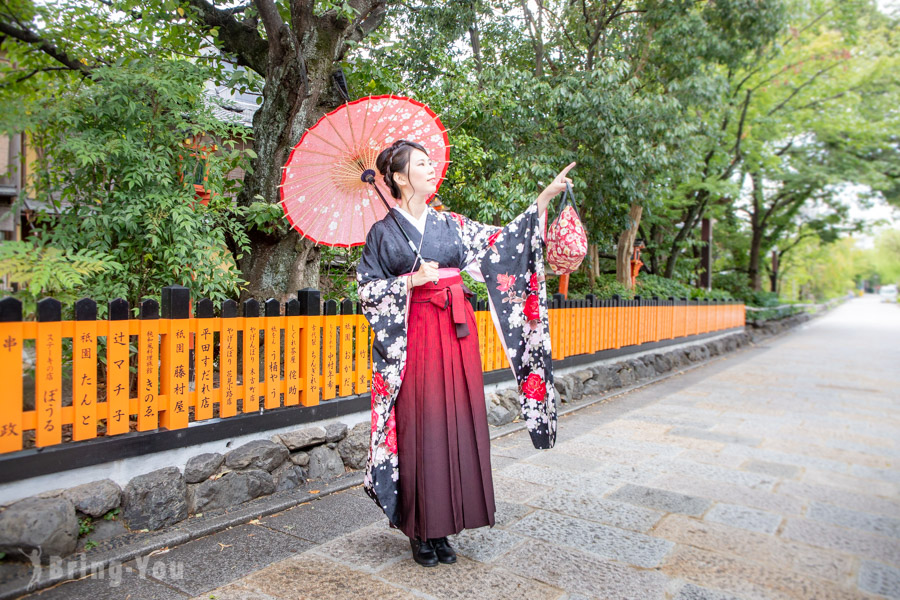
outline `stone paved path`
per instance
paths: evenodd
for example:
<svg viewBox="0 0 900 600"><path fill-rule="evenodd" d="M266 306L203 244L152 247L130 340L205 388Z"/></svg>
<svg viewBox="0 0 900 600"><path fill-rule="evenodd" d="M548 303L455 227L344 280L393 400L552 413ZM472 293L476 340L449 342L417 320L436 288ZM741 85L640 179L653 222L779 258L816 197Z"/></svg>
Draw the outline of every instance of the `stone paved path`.
<svg viewBox="0 0 900 600"><path fill-rule="evenodd" d="M463 533L454 541L462 557L456 565L424 569L412 562L405 538L391 529L358 487L188 544L151 558L144 577L126 572L118 589L96 579L64 584L34 598L188 598L226 600L257 600L310 598L605 598L703 600L766 598L779 599L900 598L900 309L863 297L782 338L562 418L557 448L536 452L523 432L494 441L493 464L499 511L497 527ZM182 564L183 574L168 570Z"/></svg>

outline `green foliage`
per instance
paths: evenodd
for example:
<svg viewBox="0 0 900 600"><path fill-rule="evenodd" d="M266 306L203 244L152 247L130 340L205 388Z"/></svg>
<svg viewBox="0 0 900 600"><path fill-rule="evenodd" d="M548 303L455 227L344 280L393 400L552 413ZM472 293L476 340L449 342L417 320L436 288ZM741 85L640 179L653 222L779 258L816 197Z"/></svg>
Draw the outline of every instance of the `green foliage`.
<svg viewBox="0 0 900 600"><path fill-rule="evenodd" d="M98 546L97 542L93 540L87 540L84 545L84 551L88 551Z"/></svg>
<svg viewBox="0 0 900 600"><path fill-rule="evenodd" d="M487 301L488 297L488 293L486 283L474 280L467 272L463 271L461 273L464 285L470 289L476 296L479 301Z"/></svg>
<svg viewBox="0 0 900 600"><path fill-rule="evenodd" d="M95 526L91 517L86 517L78 519L79 527L79 537L88 535L93 532Z"/></svg>
<svg viewBox="0 0 900 600"><path fill-rule="evenodd" d="M238 294L243 283L229 248L241 253L249 244L241 221L242 213L232 200L237 184L225 176L231 170L246 163L244 151L227 149L226 141L242 139L247 133L241 127L216 120L202 99L206 71L184 61L145 61L94 70L93 82L49 100L38 100L34 107L34 139L40 158L34 184L35 196L60 208L60 216L45 215L41 221L40 243L45 247L91 253L89 257L102 257L120 268L93 271L78 282L78 292L101 300L124 296L135 307L144 297L158 297L161 287L177 283L188 287L194 296L220 301ZM198 201L188 173L193 163L205 157L195 149L198 141L202 145L219 144L219 151L206 158L207 190L212 194L207 206Z"/></svg>
<svg viewBox="0 0 900 600"><path fill-rule="evenodd" d="M115 521L122 510L118 507L111 510L104 514L102 518L107 521Z"/></svg>
<svg viewBox="0 0 900 600"><path fill-rule="evenodd" d="M247 206L244 215L244 220L248 229L254 228L264 233L271 235L278 233L286 233L289 228L284 212L280 204L273 204L264 201L261 196L256 197L263 200L254 202Z"/></svg>
<svg viewBox="0 0 900 600"><path fill-rule="evenodd" d="M321 253L320 289L323 301L332 300L340 301L348 299L354 302L358 302L358 293L356 281L356 267L362 255L363 246L348 248L334 248L323 246L319 249Z"/></svg>
<svg viewBox="0 0 900 600"><path fill-rule="evenodd" d="M52 296L65 305L75 302L91 277L106 275L114 277L122 272L122 266L106 253L95 250L84 249L74 250L39 245L35 240L0 243L0 273L9 274L10 280L19 283L19 291L11 294L23 302L23 316L27 319L33 318L36 311L36 303L43 297Z"/></svg>

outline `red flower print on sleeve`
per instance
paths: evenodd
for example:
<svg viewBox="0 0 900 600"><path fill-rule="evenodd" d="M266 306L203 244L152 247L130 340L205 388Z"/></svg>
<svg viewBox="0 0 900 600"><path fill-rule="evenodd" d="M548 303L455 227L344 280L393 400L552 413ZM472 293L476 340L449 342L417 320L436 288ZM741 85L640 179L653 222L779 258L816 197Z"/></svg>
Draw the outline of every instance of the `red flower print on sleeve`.
<svg viewBox="0 0 900 600"><path fill-rule="evenodd" d="M386 435L385 444L390 452L396 454L397 452L397 442L396 423L393 409L385 425L386 431Z"/></svg>
<svg viewBox="0 0 900 600"><path fill-rule="evenodd" d="M501 234L503 230L499 230L493 234L489 236L488 240L488 244L491 248L494 244Z"/></svg>
<svg viewBox="0 0 900 600"><path fill-rule="evenodd" d="M509 291L512 287L515 281L515 277L507 274L497 275L497 280L499 284L496 289L501 292L505 292Z"/></svg>
<svg viewBox="0 0 900 600"><path fill-rule="evenodd" d="M533 273L530 278L529 283L529 289L535 292L539 291L539 282L537 274Z"/></svg>
<svg viewBox="0 0 900 600"><path fill-rule="evenodd" d="M525 396L530 399L535 400L540 402L544 400L546 393L546 387L543 378L539 375L535 373L531 373L522 385L522 391Z"/></svg>
<svg viewBox="0 0 900 600"><path fill-rule="evenodd" d="M523 308L524 315L528 321L535 321L540 319L539 304L539 300L537 294L531 294L527 298Z"/></svg>
<svg viewBox="0 0 900 600"><path fill-rule="evenodd" d="M373 376L372 381L372 388L378 396L388 396L388 387L381 374L376 372Z"/></svg>

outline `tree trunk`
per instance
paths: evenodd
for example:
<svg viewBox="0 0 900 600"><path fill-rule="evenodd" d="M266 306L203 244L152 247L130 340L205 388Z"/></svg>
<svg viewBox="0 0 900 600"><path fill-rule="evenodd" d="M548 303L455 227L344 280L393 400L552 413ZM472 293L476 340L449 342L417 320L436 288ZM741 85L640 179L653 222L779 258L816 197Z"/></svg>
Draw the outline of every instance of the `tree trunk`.
<svg viewBox="0 0 900 600"><path fill-rule="evenodd" d="M634 241L636 237L639 226L642 213L642 207L634 204L630 207L629 214L629 227L620 234L617 245L616 268L616 279L628 289L632 289L631 270L631 259Z"/></svg>
<svg viewBox="0 0 900 600"><path fill-rule="evenodd" d="M334 58L343 38L338 27L328 31L321 25L317 28L310 28L302 35L295 35L285 28L281 37L282 51L279 57L270 52L262 105L253 118L255 160L252 172L245 177L238 200L239 204L246 206L262 197L268 203L280 202L279 189L283 165L304 131L315 123L319 117L337 104L329 92ZM255 230L250 230L250 251L239 261L242 274L248 284L242 294L242 300L251 297L261 300L273 298L283 301L295 296L297 290L306 287L319 287L319 252L315 244L292 230L286 235L267 235Z"/></svg>
<svg viewBox="0 0 900 600"><path fill-rule="evenodd" d="M751 173L752 191L751 232L751 239L748 274L751 289L759 292L762 288L760 267L762 239L763 237L762 214L764 203L762 175L758 172Z"/></svg>
<svg viewBox="0 0 900 600"><path fill-rule="evenodd" d="M695 201L689 208L682 227L673 240L666 262L664 274L665 278L673 278L676 264L681 251L681 246L687 238L692 232L697 223L702 217L709 199L709 194L704 190L696 191Z"/></svg>
<svg viewBox="0 0 900 600"><path fill-rule="evenodd" d="M588 248L589 266L589 271L592 282L600 277L599 260L599 252L597 244L589 244Z"/></svg>

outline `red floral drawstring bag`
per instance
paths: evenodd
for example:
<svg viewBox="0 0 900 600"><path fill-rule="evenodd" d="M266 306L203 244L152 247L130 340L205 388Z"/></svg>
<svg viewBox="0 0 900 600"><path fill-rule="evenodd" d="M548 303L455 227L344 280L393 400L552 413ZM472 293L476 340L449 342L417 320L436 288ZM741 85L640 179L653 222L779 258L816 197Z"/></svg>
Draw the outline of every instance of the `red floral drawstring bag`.
<svg viewBox="0 0 900 600"><path fill-rule="evenodd" d="M574 272L580 265L587 253L587 237L585 229L575 209L571 186L567 183L556 219L549 226L546 239L547 245L547 259L550 266L556 274L566 274Z"/></svg>

